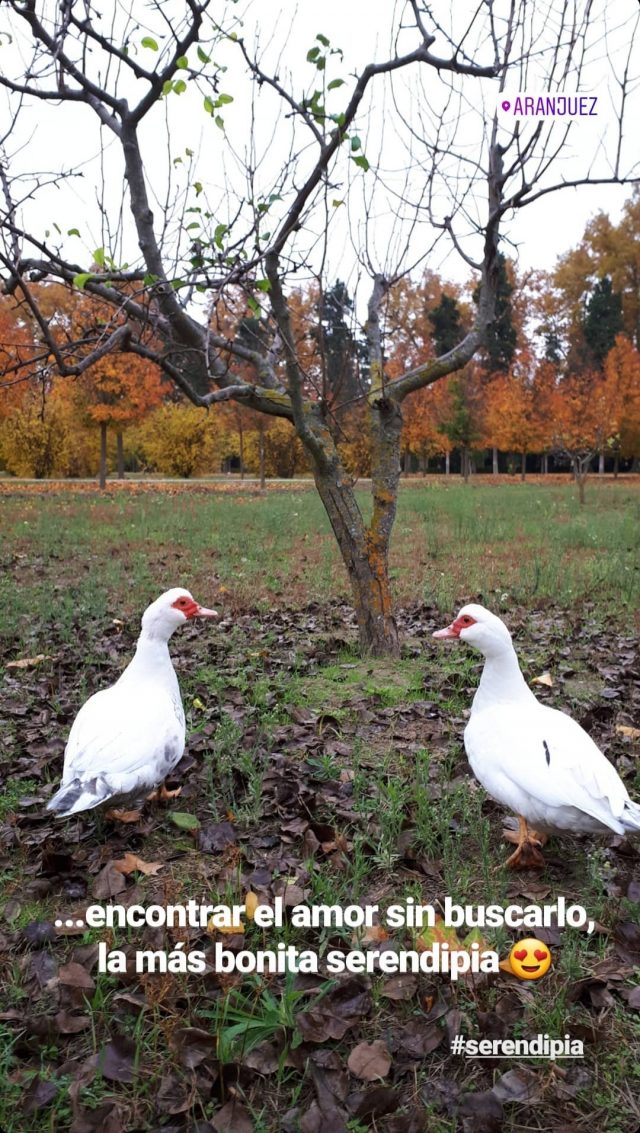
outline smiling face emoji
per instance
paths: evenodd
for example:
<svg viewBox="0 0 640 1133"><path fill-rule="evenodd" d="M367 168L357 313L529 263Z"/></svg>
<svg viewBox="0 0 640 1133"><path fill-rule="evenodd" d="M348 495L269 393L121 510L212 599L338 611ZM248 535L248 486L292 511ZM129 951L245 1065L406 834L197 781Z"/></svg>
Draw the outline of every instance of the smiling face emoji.
<svg viewBox="0 0 640 1133"><path fill-rule="evenodd" d="M514 944L509 956L509 965L512 973L520 979L535 980L545 975L551 964L551 955L547 946L539 940L534 938L527 938Z"/></svg>

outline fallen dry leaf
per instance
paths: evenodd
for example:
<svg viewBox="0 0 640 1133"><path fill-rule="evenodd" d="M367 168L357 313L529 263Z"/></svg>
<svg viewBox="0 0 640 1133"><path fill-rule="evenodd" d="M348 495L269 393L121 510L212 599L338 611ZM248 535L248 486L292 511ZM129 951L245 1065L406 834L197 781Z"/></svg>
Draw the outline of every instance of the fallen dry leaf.
<svg viewBox="0 0 640 1133"><path fill-rule="evenodd" d="M372 1081L385 1077L388 1073L391 1066L391 1056L385 1044L379 1039L372 1042L361 1042L351 1051L347 1063L349 1071L355 1076L365 1081Z"/></svg>
<svg viewBox="0 0 640 1133"><path fill-rule="evenodd" d="M36 667L44 662L57 659L54 655L39 654L32 657L24 658L12 661L6 663L6 668L11 669L22 670Z"/></svg>
<svg viewBox="0 0 640 1133"><path fill-rule="evenodd" d="M156 862L147 862L132 853L126 852L122 858L113 860L112 865L121 873L127 875L135 871L138 871L146 875L155 875L162 867L164 863Z"/></svg>
<svg viewBox="0 0 640 1133"><path fill-rule="evenodd" d="M628 725L616 725L615 730L616 734L633 739L640 739L640 728L633 727Z"/></svg>
<svg viewBox="0 0 640 1133"><path fill-rule="evenodd" d="M540 675L533 678L531 683L536 683L548 687L553 687L554 682L551 675L547 670Z"/></svg>
<svg viewBox="0 0 640 1133"><path fill-rule="evenodd" d="M246 916L249 921L254 919L256 910L260 902L257 894L252 891L248 891L245 896L244 901L246 912Z"/></svg>

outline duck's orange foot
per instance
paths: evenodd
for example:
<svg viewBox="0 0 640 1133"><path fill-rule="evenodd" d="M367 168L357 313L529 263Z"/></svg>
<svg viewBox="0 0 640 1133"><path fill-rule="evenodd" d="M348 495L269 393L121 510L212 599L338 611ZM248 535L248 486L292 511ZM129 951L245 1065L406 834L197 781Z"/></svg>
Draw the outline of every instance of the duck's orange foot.
<svg viewBox="0 0 640 1133"><path fill-rule="evenodd" d="M182 786L171 790L167 789L163 783L161 786L145 797L147 801L161 802L168 801L179 796L182 790Z"/></svg>
<svg viewBox="0 0 640 1133"><path fill-rule="evenodd" d="M549 839L549 835L545 833L537 831L530 827L528 827L529 840L533 841L541 847L545 846ZM520 838L519 831L505 828L503 831L503 836L505 840L516 845L520 845Z"/></svg>
<svg viewBox="0 0 640 1133"><path fill-rule="evenodd" d="M105 817L123 823L128 824L137 822L142 817L142 812L139 810L128 810L113 808L111 808L105 812Z"/></svg>
<svg viewBox="0 0 640 1133"><path fill-rule="evenodd" d="M548 838L529 828L527 822L522 816L518 816L519 827L518 832L509 830L504 832L505 836L508 841L516 843L516 850L510 856L505 863L506 868L515 869L543 869L545 865L544 858L540 850Z"/></svg>

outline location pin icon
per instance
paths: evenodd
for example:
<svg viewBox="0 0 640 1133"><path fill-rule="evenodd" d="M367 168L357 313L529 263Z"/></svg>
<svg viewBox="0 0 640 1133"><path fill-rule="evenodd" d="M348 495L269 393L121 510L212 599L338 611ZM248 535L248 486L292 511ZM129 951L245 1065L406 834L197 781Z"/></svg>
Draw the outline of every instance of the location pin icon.
<svg viewBox="0 0 640 1133"><path fill-rule="evenodd" d="M509 100L506 100L501 103L502 108L505 112L509 110L511 105Z"/></svg>

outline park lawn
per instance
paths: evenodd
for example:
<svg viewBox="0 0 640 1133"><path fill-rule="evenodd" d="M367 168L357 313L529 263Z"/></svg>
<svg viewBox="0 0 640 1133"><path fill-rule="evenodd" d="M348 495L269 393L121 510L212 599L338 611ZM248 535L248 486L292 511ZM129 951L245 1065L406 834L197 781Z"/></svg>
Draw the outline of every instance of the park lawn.
<svg viewBox="0 0 640 1133"><path fill-rule="evenodd" d="M534 686L544 702L569 709L590 730L639 797L640 703L637 639L640 485L590 483L585 508L579 509L573 488L562 484L452 485L431 481L401 493L392 562L404 648L400 662L361 660L355 652L355 626L341 566L316 496L303 488L261 496L155 491L3 493L0 599L1 894L0 1127L4 1132L199 1130L407 1133L596 1127L626 1133L638 1128L640 1017L633 989L640 963L640 881L635 851L590 840L551 842L544 875L504 872L501 812L470 779L460 737L481 664L476 654L430 638L464 599L480 599L508 618L529 680L550 671L554 684ZM131 950L142 945L140 932L55 934L54 918L78 915L113 883L108 863L128 853L155 867L151 873L131 872L113 901L168 904L189 898L238 901L251 889L265 902L285 893L292 902L385 904L410 896L429 904L449 895L460 903L552 903L559 894L584 905L599 927L591 937L573 930L539 930L555 957L551 972L538 984L520 984L505 974L451 983L446 977L356 978L324 991L327 1014L309 1024L325 979L199 975L112 976L95 972L98 941ZM132 653L142 607L165 587L182 584L222 613L219 625L188 626L172 640L191 736L178 776L183 794L165 809L149 809L138 826L118 826L96 816L55 822L43 813L72 718L85 697L115 678ZM457 1031L473 1037L575 1036L585 1040L585 1062L474 1061L450 1055L449 1040ZM265 948L279 941L322 950L353 944L351 931L295 929L288 924L267 939L251 924L245 935L219 937L229 948ZM347 1071L348 1054L362 1041L383 1041L392 1059L385 1081L365 1082ZM180 935L147 931L145 946L170 950ZM502 929L484 935L505 957L514 937ZM215 938L192 929L190 948L211 947ZM411 934L397 929L386 945L411 948ZM43 653L46 660L20 670L4 665ZM188 830L170 815L193 815Z"/></svg>

